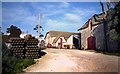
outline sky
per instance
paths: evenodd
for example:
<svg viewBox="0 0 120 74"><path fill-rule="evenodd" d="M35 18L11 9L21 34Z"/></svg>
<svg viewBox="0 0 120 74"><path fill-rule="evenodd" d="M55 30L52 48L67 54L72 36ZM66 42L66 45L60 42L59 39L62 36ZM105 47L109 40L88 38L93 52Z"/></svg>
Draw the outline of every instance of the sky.
<svg viewBox="0 0 120 74"><path fill-rule="evenodd" d="M2 30L6 35L6 28L8 28L12 25L16 26L22 30L23 32L37 36L38 35L36 31L32 29L38 24L38 15L41 14L41 22L40 24L43 28L45 30L40 32L45 36L47 31L54 30L62 31L73 32L79 32L78 29L82 27L87 20L95 14L100 14L102 11L101 7L99 2L2 2Z"/></svg>

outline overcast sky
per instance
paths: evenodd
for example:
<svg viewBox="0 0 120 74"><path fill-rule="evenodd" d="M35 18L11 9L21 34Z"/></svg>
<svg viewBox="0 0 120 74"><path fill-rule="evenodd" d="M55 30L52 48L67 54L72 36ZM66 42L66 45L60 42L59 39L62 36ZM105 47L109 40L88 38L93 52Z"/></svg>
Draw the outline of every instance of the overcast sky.
<svg viewBox="0 0 120 74"><path fill-rule="evenodd" d="M99 2L3 2L2 5L2 30L5 34L6 30L6 28L10 27L10 25L14 25L18 27L23 31L25 32L28 31L28 33L33 35L37 35L36 31L33 30L33 29L38 22L38 14L42 14L41 21L41 25L43 28L45 30L41 32L45 35L46 33L47 32L51 30L69 31L70 32L78 32L77 30L91 17L95 14L97 14L101 13L101 7Z"/></svg>

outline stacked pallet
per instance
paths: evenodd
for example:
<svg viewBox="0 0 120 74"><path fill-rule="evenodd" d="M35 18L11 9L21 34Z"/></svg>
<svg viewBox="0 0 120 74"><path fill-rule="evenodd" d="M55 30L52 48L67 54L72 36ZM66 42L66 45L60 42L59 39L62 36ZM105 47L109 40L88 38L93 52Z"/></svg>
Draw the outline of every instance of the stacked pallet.
<svg viewBox="0 0 120 74"><path fill-rule="evenodd" d="M19 58L31 58L36 59L34 58L39 58L40 54L39 56L40 50L37 45L38 45L38 41L39 42L37 39L33 38L26 39L18 38L13 38L15 39L10 39L11 45L11 51L13 55Z"/></svg>

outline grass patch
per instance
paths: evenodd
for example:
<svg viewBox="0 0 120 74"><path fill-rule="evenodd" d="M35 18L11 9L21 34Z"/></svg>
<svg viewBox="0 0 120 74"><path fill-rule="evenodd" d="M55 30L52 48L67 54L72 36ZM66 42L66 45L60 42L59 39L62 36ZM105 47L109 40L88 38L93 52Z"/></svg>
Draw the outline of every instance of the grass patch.
<svg viewBox="0 0 120 74"><path fill-rule="evenodd" d="M36 62L32 59L17 59L16 57L12 57L4 56L2 60L2 74L14 74L22 72L22 70L31 65L35 63Z"/></svg>
<svg viewBox="0 0 120 74"><path fill-rule="evenodd" d="M3 42L2 47L2 74L16 74L22 72L22 70L31 65L35 63L34 59L27 59L29 58L23 59L17 58L11 55L9 51L9 50Z"/></svg>

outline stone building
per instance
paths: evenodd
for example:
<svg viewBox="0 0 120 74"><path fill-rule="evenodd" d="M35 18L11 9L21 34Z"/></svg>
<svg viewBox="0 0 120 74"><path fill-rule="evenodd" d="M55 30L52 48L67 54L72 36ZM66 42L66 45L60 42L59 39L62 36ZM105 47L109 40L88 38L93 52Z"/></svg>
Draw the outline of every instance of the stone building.
<svg viewBox="0 0 120 74"><path fill-rule="evenodd" d="M102 15L103 14L98 14L100 15L95 15L90 18L83 26L79 29L81 34L81 49L103 49L104 47L104 36L103 23L102 18L103 20Z"/></svg>
<svg viewBox="0 0 120 74"><path fill-rule="evenodd" d="M79 45L80 40L78 36L78 33L69 32L57 31L49 31L48 33L47 31L45 38L45 42L46 46L51 47L64 48L79 48L80 46L79 47L80 43Z"/></svg>
<svg viewBox="0 0 120 74"><path fill-rule="evenodd" d="M91 17L79 30L81 34L81 49L92 49L96 50L94 49L101 50L106 50L106 45L107 47L107 49L110 50L114 50L118 48L117 44L118 43L114 41L109 38L108 30L109 31L108 29L107 31L108 25L113 24L109 22L111 21L107 21L107 23L105 23L105 21L103 19L105 14L101 13L102 14L96 14ZM107 32L105 35L105 30ZM106 17L109 18L109 16ZM106 25L106 29L105 27ZM108 11L107 12L108 14ZM106 43L108 44L105 44Z"/></svg>

